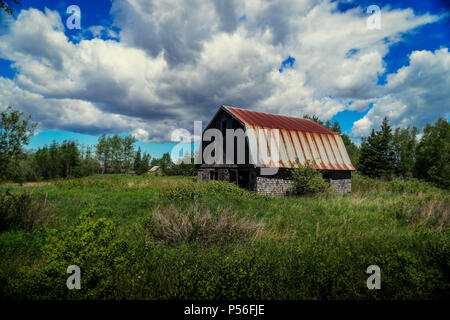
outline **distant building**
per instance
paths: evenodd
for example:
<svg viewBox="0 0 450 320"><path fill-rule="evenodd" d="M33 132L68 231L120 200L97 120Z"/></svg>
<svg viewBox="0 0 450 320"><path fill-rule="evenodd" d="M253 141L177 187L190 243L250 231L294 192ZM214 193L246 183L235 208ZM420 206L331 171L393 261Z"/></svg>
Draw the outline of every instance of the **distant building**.
<svg viewBox="0 0 450 320"><path fill-rule="evenodd" d="M152 168L148 170L149 175L150 174L155 173L162 173L162 169L158 166L153 166Z"/></svg>
<svg viewBox="0 0 450 320"><path fill-rule="evenodd" d="M341 194L351 191L351 171L355 170L350 160L341 136L325 127L311 120L264 113L225 106L221 106L202 134L201 154L204 155L205 148L215 141L204 141L205 131L212 128L219 130L223 136L223 161L206 162L203 156L200 164L197 165L198 173L198 179L203 181L220 180L233 182L246 189L255 191L261 194L284 195L290 190L292 183L290 170L296 166L297 160L303 164L309 161L319 170L323 173L323 177ZM251 132L255 138L253 140L245 139L245 162L238 164L237 158L237 138L234 138L234 149L227 145L226 129L242 129L248 136ZM271 158L267 161L262 157L254 154L255 147L262 147L269 156L277 154L276 163ZM265 168L275 168L279 168L276 174L268 175L264 172ZM234 155L233 161L228 160ZM249 140L252 145L249 149ZM277 136L279 141L274 141ZM257 157L257 161L251 160Z"/></svg>

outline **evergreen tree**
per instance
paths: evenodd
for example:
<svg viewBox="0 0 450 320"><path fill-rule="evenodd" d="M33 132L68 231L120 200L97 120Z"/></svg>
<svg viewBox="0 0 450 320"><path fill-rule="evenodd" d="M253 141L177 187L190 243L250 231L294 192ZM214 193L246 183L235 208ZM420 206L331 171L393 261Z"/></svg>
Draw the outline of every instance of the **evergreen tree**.
<svg viewBox="0 0 450 320"><path fill-rule="evenodd" d="M394 159L393 142L393 138L392 129L390 125L387 117L384 117L382 122L380 131L378 131L379 139L379 144L378 149L381 154L380 161L380 170L381 176L386 177L391 177L394 172Z"/></svg>
<svg viewBox="0 0 450 320"><path fill-rule="evenodd" d="M378 153L376 149L377 141L377 136L374 129L372 129L370 136L361 138L360 155L358 165L358 169L362 174L370 177L374 177L379 176L378 168L377 163L379 161L379 157Z"/></svg>
<svg viewBox="0 0 450 320"><path fill-rule="evenodd" d="M139 147L137 152L136 153L133 164L133 168L136 172L138 170L141 164L141 148Z"/></svg>
<svg viewBox="0 0 450 320"><path fill-rule="evenodd" d="M381 128L378 132L372 129L370 136L362 139L358 168L363 174L372 177L381 177L390 178L394 172L394 163L393 140L392 129L386 116L382 121Z"/></svg>
<svg viewBox="0 0 450 320"><path fill-rule="evenodd" d="M304 114L303 117L305 119L311 120L321 125L324 125L323 121L319 119L319 117L318 116L314 114L312 115Z"/></svg>
<svg viewBox="0 0 450 320"><path fill-rule="evenodd" d="M144 155L141 160L136 173L138 174L142 174L147 173L150 168L150 155L146 153L144 153Z"/></svg>
<svg viewBox="0 0 450 320"><path fill-rule="evenodd" d="M334 121L330 128L333 131L339 134L343 133L341 132L341 128L338 122L336 121Z"/></svg>

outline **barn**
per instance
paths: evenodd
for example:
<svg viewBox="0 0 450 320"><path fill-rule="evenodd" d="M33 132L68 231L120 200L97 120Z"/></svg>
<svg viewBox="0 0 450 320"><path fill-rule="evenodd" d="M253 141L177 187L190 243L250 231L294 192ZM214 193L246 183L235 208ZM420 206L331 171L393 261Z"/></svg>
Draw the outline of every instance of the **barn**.
<svg viewBox="0 0 450 320"><path fill-rule="evenodd" d="M350 160L341 136L325 127L311 120L253 111L227 106L221 106L203 132L197 167L199 181L221 180L235 183L241 187L261 194L274 195L285 195L290 191L292 183L290 171L300 163L304 164L308 161L314 165L316 169L321 171L325 179L341 194L351 191L351 172L355 170ZM239 141L244 132L245 138Z"/></svg>

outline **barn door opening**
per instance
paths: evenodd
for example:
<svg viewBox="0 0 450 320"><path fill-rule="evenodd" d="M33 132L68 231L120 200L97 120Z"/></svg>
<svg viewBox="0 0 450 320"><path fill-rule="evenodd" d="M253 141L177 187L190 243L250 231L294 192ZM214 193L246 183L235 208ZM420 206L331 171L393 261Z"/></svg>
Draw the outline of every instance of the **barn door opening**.
<svg viewBox="0 0 450 320"><path fill-rule="evenodd" d="M229 174L230 172L229 180L230 182L235 184L238 185L238 171L236 170L230 169Z"/></svg>
<svg viewBox="0 0 450 320"><path fill-rule="evenodd" d="M238 171L238 186L242 188L249 189L249 170L247 169L241 169L239 170Z"/></svg>

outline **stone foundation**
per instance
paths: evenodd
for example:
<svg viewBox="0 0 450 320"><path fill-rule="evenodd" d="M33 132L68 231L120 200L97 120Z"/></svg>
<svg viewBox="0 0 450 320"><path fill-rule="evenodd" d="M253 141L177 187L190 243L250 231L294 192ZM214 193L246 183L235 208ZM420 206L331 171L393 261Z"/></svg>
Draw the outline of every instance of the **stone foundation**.
<svg viewBox="0 0 450 320"><path fill-rule="evenodd" d="M248 189L256 191L258 194L267 195L284 196L292 194L291 193L293 182L290 177L290 171L287 169L280 169L276 175L270 176L262 176L255 172L256 176L253 177ZM343 194L351 192L351 171L333 171L322 171L325 180L335 189L338 194ZM215 180L224 181L230 181L231 171L237 171L235 170L220 168L215 168L213 169L206 168L198 170L198 181L205 181ZM216 172L213 180L211 179L211 172ZM234 173L234 181L236 179Z"/></svg>
<svg viewBox="0 0 450 320"><path fill-rule="evenodd" d="M339 194L344 194L350 192L351 192L351 172L349 171L328 171L323 173L324 178L325 178L336 191Z"/></svg>
<svg viewBox="0 0 450 320"><path fill-rule="evenodd" d="M269 178L260 176L256 178L256 193L264 195L269 195L284 196L290 194L293 182L292 180L288 180L279 178Z"/></svg>

